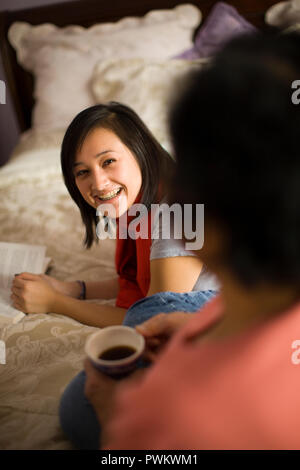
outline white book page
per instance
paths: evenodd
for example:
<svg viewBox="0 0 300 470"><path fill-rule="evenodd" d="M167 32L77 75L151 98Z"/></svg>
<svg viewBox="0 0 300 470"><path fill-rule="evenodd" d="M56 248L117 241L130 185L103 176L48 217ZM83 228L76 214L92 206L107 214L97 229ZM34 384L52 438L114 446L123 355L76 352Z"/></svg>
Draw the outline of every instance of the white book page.
<svg viewBox="0 0 300 470"><path fill-rule="evenodd" d="M36 246L24 244L20 244L0 242L0 315L3 321L17 321L25 315L12 307L10 298L11 292L11 286L14 275L25 271L36 274L44 272L46 247L42 246Z"/></svg>
<svg viewBox="0 0 300 470"><path fill-rule="evenodd" d="M4 289L0 289L0 325L3 323L17 323L20 319L24 317L25 315L24 313L11 306L12 302L10 298L11 293L10 290Z"/></svg>
<svg viewBox="0 0 300 470"><path fill-rule="evenodd" d="M14 275L26 271L36 274L42 273L44 270L44 264L46 248L45 246L39 246L20 244L0 242L0 288L9 288L13 279Z"/></svg>

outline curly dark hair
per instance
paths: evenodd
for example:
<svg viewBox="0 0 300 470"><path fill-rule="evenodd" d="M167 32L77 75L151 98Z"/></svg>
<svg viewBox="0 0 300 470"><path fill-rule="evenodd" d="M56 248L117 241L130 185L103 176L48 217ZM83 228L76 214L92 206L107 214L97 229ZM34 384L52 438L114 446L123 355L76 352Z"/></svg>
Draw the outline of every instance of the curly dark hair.
<svg viewBox="0 0 300 470"><path fill-rule="evenodd" d="M137 114L129 107L117 102L110 102L106 104L99 104L81 111L70 124L64 136L61 152L61 164L65 184L72 198L80 209L82 220L86 228L85 245L88 249L98 239L95 233L95 229L97 222L96 210L85 201L77 187L73 171L73 166L76 155L88 134L95 128L104 128L112 131L129 149L136 159L142 173L142 197L140 202L148 207L157 200L158 194L163 195L169 185L170 178L173 173L174 161L159 143Z"/></svg>
<svg viewBox="0 0 300 470"><path fill-rule="evenodd" d="M177 165L177 170L174 184L173 199L185 203L201 203L205 205L205 220L214 222L227 237L221 262L247 287L263 282L288 285L300 284L300 106L292 103L292 81L300 79L300 34L264 34L260 33L234 39L223 48L206 68L189 76L186 88L173 107L170 113L170 127Z"/></svg>

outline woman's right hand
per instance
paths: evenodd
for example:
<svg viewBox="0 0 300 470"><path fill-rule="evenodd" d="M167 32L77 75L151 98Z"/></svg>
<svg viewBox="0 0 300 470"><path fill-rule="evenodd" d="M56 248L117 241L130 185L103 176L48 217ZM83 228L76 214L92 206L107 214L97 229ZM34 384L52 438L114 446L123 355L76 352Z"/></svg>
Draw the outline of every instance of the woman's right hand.
<svg viewBox="0 0 300 470"><path fill-rule="evenodd" d="M146 349L144 355L145 359L151 362L155 362L158 355L169 340L171 336L186 324L191 318L191 313L178 312L170 313L169 314L163 313L154 316L145 322L135 327L138 332L143 335L146 341Z"/></svg>
<svg viewBox="0 0 300 470"><path fill-rule="evenodd" d="M63 294L71 297L78 298L78 297L80 293L80 288L79 284L75 281L62 281L55 279L55 278L45 274L41 274L40 277L48 283L57 291Z"/></svg>

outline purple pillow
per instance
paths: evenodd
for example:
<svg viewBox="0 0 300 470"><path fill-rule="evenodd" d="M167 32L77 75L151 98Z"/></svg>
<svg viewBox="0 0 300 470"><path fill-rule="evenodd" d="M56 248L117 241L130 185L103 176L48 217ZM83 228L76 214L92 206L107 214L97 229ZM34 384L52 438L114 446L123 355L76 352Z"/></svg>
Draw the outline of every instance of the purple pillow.
<svg viewBox="0 0 300 470"><path fill-rule="evenodd" d="M173 58L180 59L187 59L191 60L214 55L225 43L234 37L244 33L253 33L259 31L255 27L243 18L233 6L218 1L212 9L205 22L197 34L194 43L194 47Z"/></svg>

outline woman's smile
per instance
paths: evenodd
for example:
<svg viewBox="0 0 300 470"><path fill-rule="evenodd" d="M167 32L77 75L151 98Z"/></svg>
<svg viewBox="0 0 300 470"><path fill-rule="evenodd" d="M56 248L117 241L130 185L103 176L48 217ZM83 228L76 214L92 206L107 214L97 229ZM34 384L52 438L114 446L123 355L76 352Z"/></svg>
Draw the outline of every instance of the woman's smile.
<svg viewBox="0 0 300 470"><path fill-rule="evenodd" d="M119 195L122 190L121 186L120 188L118 188L105 194L106 195L96 195L95 194L94 199L98 200L97 199L101 201L105 201L110 200L114 198Z"/></svg>

